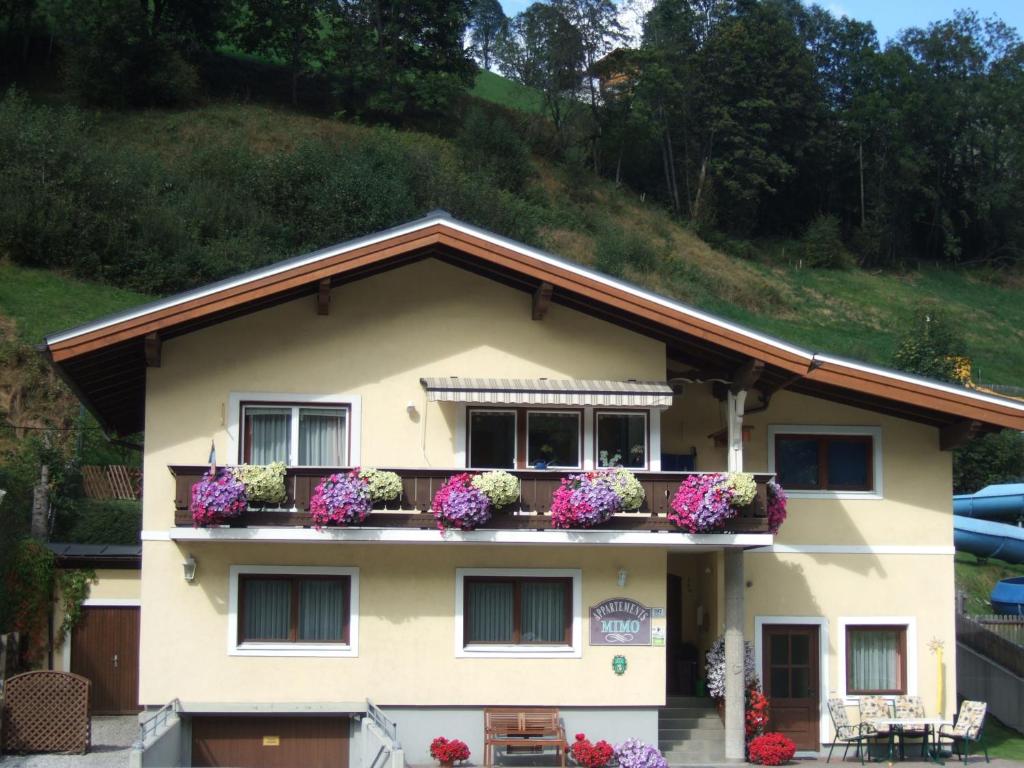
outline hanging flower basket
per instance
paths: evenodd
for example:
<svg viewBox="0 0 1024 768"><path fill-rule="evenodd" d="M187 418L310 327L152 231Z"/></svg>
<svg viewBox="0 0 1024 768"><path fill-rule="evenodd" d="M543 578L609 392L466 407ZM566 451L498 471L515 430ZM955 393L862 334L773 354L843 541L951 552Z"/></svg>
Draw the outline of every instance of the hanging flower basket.
<svg viewBox="0 0 1024 768"><path fill-rule="evenodd" d="M756 483L752 475L745 473L706 473L689 475L681 484L672 500L668 519L683 530L693 533L703 533L723 530L729 520L736 517L742 509L752 503L756 495Z"/></svg>
<svg viewBox="0 0 1024 768"><path fill-rule="evenodd" d="M769 530L771 534L776 534L787 517L787 497L782 487L774 481L770 481L767 485L767 514Z"/></svg>
<svg viewBox="0 0 1024 768"><path fill-rule="evenodd" d="M218 525L240 516L248 507L245 484L238 480L230 470L225 468L211 470L204 474L203 478L192 486L190 509L195 527L202 526Z"/></svg>
<svg viewBox="0 0 1024 768"><path fill-rule="evenodd" d="M494 470L475 475L472 480L473 486L483 492L488 497L493 509L500 509L518 501L520 496L520 482L518 478L503 470Z"/></svg>
<svg viewBox="0 0 1024 768"><path fill-rule="evenodd" d="M474 476L468 473L459 473L450 477L436 492L432 504L432 511L442 531L452 528L469 531L474 529L490 520L492 512L492 504L488 495L474 484Z"/></svg>
<svg viewBox="0 0 1024 768"><path fill-rule="evenodd" d="M394 472L369 468L359 470L359 475L368 485L371 502L375 504L385 504L400 499L402 492L402 482L400 476Z"/></svg>
<svg viewBox="0 0 1024 768"><path fill-rule="evenodd" d="M366 519L372 508L370 485L360 474L359 469L343 473L336 473L322 479L315 488L310 501L310 511L313 523L318 529L324 526L333 525L343 526L360 524Z"/></svg>
<svg viewBox="0 0 1024 768"><path fill-rule="evenodd" d="M643 488L632 472L622 467L596 470L567 476L553 494L551 511L554 526L558 528L590 528L605 522L618 512L637 510L642 504L645 496Z"/></svg>
<svg viewBox="0 0 1024 768"><path fill-rule="evenodd" d="M286 468L284 462L275 462L265 465L238 465L230 469L233 475L244 484L247 498L249 504L277 505L286 501L287 497L285 478L286 478Z"/></svg>

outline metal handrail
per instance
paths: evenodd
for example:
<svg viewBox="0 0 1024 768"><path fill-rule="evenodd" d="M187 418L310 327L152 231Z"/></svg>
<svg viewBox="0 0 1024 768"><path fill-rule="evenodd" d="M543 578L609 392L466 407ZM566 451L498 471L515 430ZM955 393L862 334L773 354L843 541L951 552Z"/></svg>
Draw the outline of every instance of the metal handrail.
<svg viewBox="0 0 1024 768"><path fill-rule="evenodd" d="M401 747L398 738L398 726L385 715L382 710L367 698L367 714L374 723L391 742L393 749L400 749Z"/></svg>
<svg viewBox="0 0 1024 768"><path fill-rule="evenodd" d="M146 738L156 733L163 725L165 727L170 716L175 715L181 711L181 705L179 699L175 698L163 706L150 718L139 723L139 739L133 744L133 748L140 749L144 749Z"/></svg>

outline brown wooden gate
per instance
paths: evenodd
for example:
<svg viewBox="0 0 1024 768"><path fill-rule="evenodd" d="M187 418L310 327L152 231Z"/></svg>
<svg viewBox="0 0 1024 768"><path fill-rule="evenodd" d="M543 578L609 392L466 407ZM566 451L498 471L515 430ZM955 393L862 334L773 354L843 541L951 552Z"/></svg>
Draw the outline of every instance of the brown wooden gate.
<svg viewBox="0 0 1024 768"><path fill-rule="evenodd" d="M3 742L0 746L0 751L21 753L44 752L86 753L90 744L89 680L66 672L36 671L13 676L5 682L3 707L1 707Z"/></svg>
<svg viewBox="0 0 1024 768"><path fill-rule="evenodd" d="M91 712L98 715L130 714L138 711L139 640L139 607L104 607L90 606L83 609L82 617L73 630L71 650L71 671L91 680Z"/></svg>
<svg viewBox="0 0 1024 768"><path fill-rule="evenodd" d="M192 766L252 768L348 768L349 736L349 718L334 716L206 716L192 718Z"/></svg>
<svg viewBox="0 0 1024 768"><path fill-rule="evenodd" d="M763 627L763 666L762 675L765 693L771 703L771 730L783 733L793 740L799 750L820 750L820 705L819 628L815 625L771 625Z"/></svg>

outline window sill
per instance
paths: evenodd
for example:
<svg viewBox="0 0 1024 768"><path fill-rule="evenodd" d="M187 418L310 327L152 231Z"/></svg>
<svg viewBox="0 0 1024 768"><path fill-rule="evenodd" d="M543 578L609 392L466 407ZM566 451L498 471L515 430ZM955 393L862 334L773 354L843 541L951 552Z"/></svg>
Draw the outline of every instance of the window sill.
<svg viewBox="0 0 1024 768"><path fill-rule="evenodd" d="M352 646L345 644L328 644L258 643L246 643L229 650L230 656L275 657L356 657L357 653Z"/></svg>
<svg viewBox="0 0 1024 768"><path fill-rule="evenodd" d="M791 499L845 500L883 500L884 498L882 494L875 490L867 491L840 491L818 490L795 490L785 489L787 497Z"/></svg>
<svg viewBox="0 0 1024 768"><path fill-rule="evenodd" d="M580 648L562 645L547 645L527 646L505 645L470 645L462 648L456 654L456 658L513 658L517 659L532 658L580 658L582 654Z"/></svg>

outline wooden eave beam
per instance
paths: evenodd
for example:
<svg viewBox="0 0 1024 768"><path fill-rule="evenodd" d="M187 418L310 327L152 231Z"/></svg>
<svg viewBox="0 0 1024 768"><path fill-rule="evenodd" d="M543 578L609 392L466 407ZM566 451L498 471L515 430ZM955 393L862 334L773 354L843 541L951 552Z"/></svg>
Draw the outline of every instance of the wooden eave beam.
<svg viewBox="0 0 1024 768"><path fill-rule="evenodd" d="M961 447L974 438L981 434L984 426L981 422L972 420L962 420L940 428L940 450L949 451Z"/></svg>
<svg viewBox="0 0 1024 768"><path fill-rule="evenodd" d="M535 321L540 321L544 319L550 307L554 288L552 284L547 282L541 282L533 294L532 307L532 319Z"/></svg>
<svg viewBox="0 0 1024 768"><path fill-rule="evenodd" d="M318 281L317 298L317 314L321 316L325 316L329 315L329 309L331 297L331 282L330 278L324 278Z"/></svg>
<svg viewBox="0 0 1024 768"><path fill-rule="evenodd" d="M160 335L156 332L150 332L144 338L144 350L146 363L147 367L153 367L157 368L161 367L162 345L162 341Z"/></svg>
<svg viewBox="0 0 1024 768"><path fill-rule="evenodd" d="M732 377L732 382L729 388L731 393L735 395L752 388L755 383L759 380L764 370L764 361L758 359L750 358L737 368Z"/></svg>

